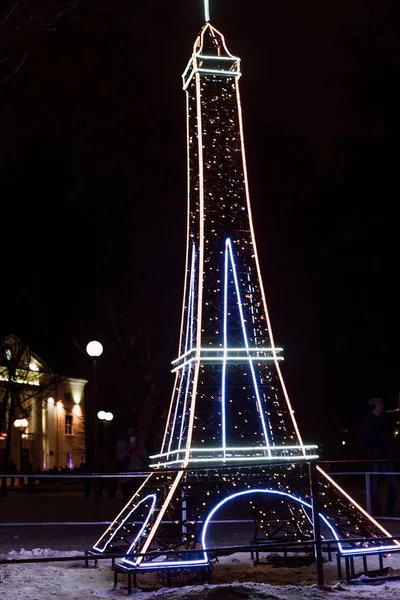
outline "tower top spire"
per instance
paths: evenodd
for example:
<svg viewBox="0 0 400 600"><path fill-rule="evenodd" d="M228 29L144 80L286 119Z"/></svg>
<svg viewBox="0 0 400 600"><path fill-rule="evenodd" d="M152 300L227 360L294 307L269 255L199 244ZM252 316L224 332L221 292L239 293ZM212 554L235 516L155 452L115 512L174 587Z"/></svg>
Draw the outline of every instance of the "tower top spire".
<svg viewBox="0 0 400 600"><path fill-rule="evenodd" d="M208 22L210 21L210 0L203 0L204 2L204 9L205 21Z"/></svg>

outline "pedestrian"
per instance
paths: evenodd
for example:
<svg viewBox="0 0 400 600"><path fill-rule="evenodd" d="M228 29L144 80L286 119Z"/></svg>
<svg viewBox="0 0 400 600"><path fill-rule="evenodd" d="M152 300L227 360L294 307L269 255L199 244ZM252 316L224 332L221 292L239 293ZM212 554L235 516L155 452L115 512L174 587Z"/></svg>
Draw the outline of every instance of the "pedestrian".
<svg viewBox="0 0 400 600"><path fill-rule="evenodd" d="M116 448L116 461L117 467L123 471L140 471L147 467L148 455L144 443L138 436L134 425L131 423L117 441ZM135 485L133 476L121 481L121 488L124 502L127 502L133 494Z"/></svg>
<svg viewBox="0 0 400 600"><path fill-rule="evenodd" d="M371 508L373 516L382 516L389 517L395 515L395 511L397 495L397 483L392 460L393 458L393 436L391 424L384 412L384 404L382 398L371 398L368 403L368 413L362 426L361 435L361 446L364 459L368 460L368 471L372 472L370 479ZM380 493L380 481L383 479L387 480L388 488L384 514L381 514Z"/></svg>
<svg viewBox="0 0 400 600"><path fill-rule="evenodd" d="M400 470L400 393L396 393L396 407L387 411L391 424L393 444L394 467L397 474Z"/></svg>
<svg viewBox="0 0 400 600"><path fill-rule="evenodd" d="M396 393L396 404L395 408L387 410L387 414L391 424L393 440L394 459L397 463L400 458L400 393Z"/></svg>
<svg viewBox="0 0 400 600"><path fill-rule="evenodd" d="M9 462L9 472L15 474L15 473L17 470L16 464L11 460ZM15 475L11 477L10 478L10 485L11 489L14 489L15 483Z"/></svg>

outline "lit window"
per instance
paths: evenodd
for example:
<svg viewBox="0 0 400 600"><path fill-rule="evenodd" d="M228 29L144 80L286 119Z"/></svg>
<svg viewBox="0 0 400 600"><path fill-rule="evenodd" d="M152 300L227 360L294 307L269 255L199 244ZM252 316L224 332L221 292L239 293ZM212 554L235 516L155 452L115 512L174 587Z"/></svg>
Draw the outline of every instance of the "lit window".
<svg viewBox="0 0 400 600"><path fill-rule="evenodd" d="M73 416L71 415L65 415L65 434L68 435L72 435L72 428Z"/></svg>

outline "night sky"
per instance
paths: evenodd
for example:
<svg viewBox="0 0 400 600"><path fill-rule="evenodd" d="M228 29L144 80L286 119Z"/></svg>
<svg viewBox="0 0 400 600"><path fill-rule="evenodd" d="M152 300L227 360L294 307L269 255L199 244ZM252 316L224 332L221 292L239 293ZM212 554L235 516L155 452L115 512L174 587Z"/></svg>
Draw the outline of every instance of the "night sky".
<svg viewBox="0 0 400 600"><path fill-rule="evenodd" d="M85 0L50 27L26 24L1 51L10 58L0 65L0 82L27 56L20 70L0 87L0 171L2 274L0 309L0 334L16 333L55 369L77 375L84 372L85 357L79 350L92 338L105 343L105 360L116 330L146 330L167 372L177 350L185 260L186 188L185 96L180 78L203 22L201 0ZM398 264L399 130L400 7L390 0L268 0L212 0L212 23L225 34L229 50L242 58L241 91L254 222L268 304L276 343L285 348L284 377L306 441L323 442L331 429L361 417L369 397L380 394L390 408L400 387L399 268ZM160 392L168 403L173 377L161 374ZM36 0L23 5L13 24L24 23Z"/></svg>

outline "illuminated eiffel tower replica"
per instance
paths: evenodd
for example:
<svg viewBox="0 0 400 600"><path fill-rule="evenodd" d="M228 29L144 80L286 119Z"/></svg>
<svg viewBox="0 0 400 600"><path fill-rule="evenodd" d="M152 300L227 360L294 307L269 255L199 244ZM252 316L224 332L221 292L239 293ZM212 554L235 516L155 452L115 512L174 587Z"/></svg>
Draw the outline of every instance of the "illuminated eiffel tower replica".
<svg viewBox="0 0 400 600"><path fill-rule="evenodd" d="M152 456L151 473L92 549L91 554L126 553L118 564L128 570L187 568L209 564L213 548L235 544L243 515L249 514L255 525L257 540L311 541L314 534L311 505L309 463L317 458L316 446L304 446L281 373L282 349L275 346L262 283L253 227L246 167L241 104L239 90L240 60L229 52L223 35L209 23L209 4L205 2L205 23L194 45L192 56L183 74L183 82L187 103L188 189L187 251L183 308L178 358L172 362L175 380L162 447L159 454ZM378 541L391 535L317 465L317 491L320 508L321 535L338 541L342 554L399 548L390 540ZM358 542L355 538L368 538L369 542Z"/></svg>

